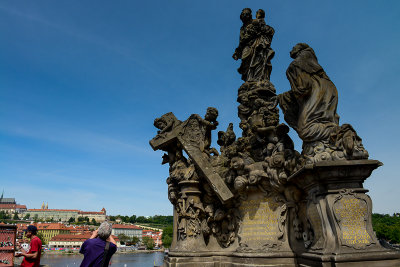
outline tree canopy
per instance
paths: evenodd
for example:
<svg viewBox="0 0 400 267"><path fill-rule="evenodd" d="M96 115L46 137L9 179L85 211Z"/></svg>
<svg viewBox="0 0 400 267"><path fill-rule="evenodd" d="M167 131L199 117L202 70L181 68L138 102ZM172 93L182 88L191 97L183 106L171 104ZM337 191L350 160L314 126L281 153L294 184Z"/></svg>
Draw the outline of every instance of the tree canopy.
<svg viewBox="0 0 400 267"><path fill-rule="evenodd" d="M171 225L163 229L162 242L162 243L165 248L169 248L172 242L173 230L173 226Z"/></svg>
<svg viewBox="0 0 400 267"><path fill-rule="evenodd" d="M122 222L127 223L150 224L159 226L161 228L169 226L167 225L172 225L173 221L173 216L169 216L157 215L147 217L141 216L131 215L133 216L116 215L118 216L109 216L111 221L115 221L119 218Z"/></svg>
<svg viewBox="0 0 400 267"><path fill-rule="evenodd" d="M376 234L378 239L383 239L391 243L398 244L400 243L400 214L396 213L398 214L393 214L393 216L391 216L387 214L372 214L372 220L373 228Z"/></svg>

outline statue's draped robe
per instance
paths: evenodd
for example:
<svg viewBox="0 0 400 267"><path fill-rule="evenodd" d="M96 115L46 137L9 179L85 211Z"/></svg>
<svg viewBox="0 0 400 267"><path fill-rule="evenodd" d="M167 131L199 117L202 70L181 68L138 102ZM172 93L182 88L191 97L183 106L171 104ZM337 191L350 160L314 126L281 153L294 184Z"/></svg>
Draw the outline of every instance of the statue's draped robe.
<svg viewBox="0 0 400 267"><path fill-rule="evenodd" d="M242 63L238 71L242 76L242 80L247 81L253 81L268 80L271 72L270 60L274 57L274 52L270 47L274 33L274 29L270 26L266 25L264 21L254 20L252 24L246 26L241 28L240 41L240 47L244 47L241 55Z"/></svg>
<svg viewBox="0 0 400 267"><path fill-rule="evenodd" d="M307 48L302 50L289 66L287 70L286 74L291 86L291 90L278 96L279 103L283 111L286 122L297 131L298 135L304 142L323 141L328 141L331 133L338 127L339 117L336 112L338 100L338 93L336 88L319 64L315 55L311 48Z"/></svg>

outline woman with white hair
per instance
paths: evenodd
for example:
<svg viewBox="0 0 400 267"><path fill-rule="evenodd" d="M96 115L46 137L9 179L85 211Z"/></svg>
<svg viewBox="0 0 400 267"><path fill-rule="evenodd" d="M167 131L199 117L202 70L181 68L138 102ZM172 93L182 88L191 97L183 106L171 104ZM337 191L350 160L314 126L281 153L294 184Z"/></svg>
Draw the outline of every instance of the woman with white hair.
<svg viewBox="0 0 400 267"><path fill-rule="evenodd" d="M107 222L103 222L98 229L93 232L91 237L82 244L80 251L80 253L84 255L84 258L80 266L83 267L99 267L108 266L110 260L112 256L117 250L116 242L111 234L112 229L112 225Z"/></svg>

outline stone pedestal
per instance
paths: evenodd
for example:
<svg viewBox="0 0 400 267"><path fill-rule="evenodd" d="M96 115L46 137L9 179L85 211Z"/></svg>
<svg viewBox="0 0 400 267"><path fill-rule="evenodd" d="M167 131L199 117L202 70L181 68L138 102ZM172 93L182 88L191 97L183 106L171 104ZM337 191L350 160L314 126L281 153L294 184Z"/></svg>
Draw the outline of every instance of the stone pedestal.
<svg viewBox="0 0 400 267"><path fill-rule="evenodd" d="M284 266L291 267L296 266L296 255L290 247L288 235L288 209L287 204L279 194L267 194L256 187L250 187L247 193L247 197L241 200L239 206L240 220L238 233L235 242L227 248L222 249L209 240L206 251L186 251L175 247L165 259L164 266L172 267L187 266L205 267L208 266L229 266L233 267L246 266Z"/></svg>
<svg viewBox="0 0 400 267"><path fill-rule="evenodd" d="M181 197L178 204L179 210L178 216L173 219L177 220L177 227L178 231L177 236L177 241L171 249L171 251L206 251L206 246L203 234L201 230L201 223L198 217L201 210L199 207L200 199L199 182L197 181L185 180L178 183L181 189L180 193Z"/></svg>
<svg viewBox="0 0 400 267"><path fill-rule="evenodd" d="M373 231L371 222L372 202L369 196L365 194L368 190L363 188L363 182L369 177L373 170L382 165L378 160L352 160L350 161L323 161L311 165L307 165L289 178L289 182L293 183L305 192L303 205L304 211L301 217L303 228L303 249L295 239L291 238L292 246L298 256L298 266L400 266L400 253L381 247Z"/></svg>

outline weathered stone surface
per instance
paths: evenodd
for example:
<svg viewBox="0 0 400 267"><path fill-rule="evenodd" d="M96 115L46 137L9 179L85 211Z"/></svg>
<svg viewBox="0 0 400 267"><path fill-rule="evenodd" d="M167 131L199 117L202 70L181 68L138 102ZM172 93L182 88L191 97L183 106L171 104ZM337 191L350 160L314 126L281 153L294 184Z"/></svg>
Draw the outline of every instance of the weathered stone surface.
<svg viewBox="0 0 400 267"><path fill-rule="evenodd" d="M194 114L184 121L178 120L171 111L156 119L153 124L160 130L150 143L153 149L165 151L162 164L169 163L168 197L174 208L174 224L173 241L164 266L374 266L400 266L400 253L381 247L371 227L372 202L363 186L364 182L381 163L375 160L367 160L368 154L356 132L349 124L339 125L339 117L337 113L338 91L319 64L312 48L302 43L296 45L291 52L293 60L286 73L291 85L290 91L277 95L275 87L269 80L272 68L271 63L274 53L270 45L275 30L264 22L265 13L261 10L257 11L256 19L252 18L250 8L242 10L239 46L233 56L236 60L241 59L240 73L244 82L238 89L238 114L242 136L237 138L231 122L226 130L218 132L219 151L211 146L212 131L217 129L218 109L209 107L204 117ZM284 114L286 122L298 133L303 142L303 150L301 154L295 150L293 142L289 136L289 127L279 121L278 102Z"/></svg>
<svg viewBox="0 0 400 267"><path fill-rule="evenodd" d="M279 104L282 109L286 121L292 128L296 130L299 136L303 141L303 155L308 163L312 163L322 161L353 159L367 159L369 155L362 145L361 139L351 125L347 124L339 126L339 115L337 114L338 92L335 86L318 62L317 58L313 49L304 43L297 43L290 52L290 56L294 59L288 68L286 74L291 86L291 90L278 96Z"/></svg>
<svg viewBox="0 0 400 267"><path fill-rule="evenodd" d="M319 162L311 165L307 165L289 178L289 182L294 183L305 192L302 202L306 209L306 216L302 218L301 223L305 226L302 240L291 239L291 244L299 258L303 261L308 263L304 266L323 266L322 263L340 265L345 263L360 267L370 260L382 260L382 266L386 266L386 260L400 260L399 252L392 251L381 247L373 231L371 222L372 202L363 186L364 180L368 178L373 170L382 165L378 160L350 160L343 161ZM300 242L304 242L304 249L299 246Z"/></svg>
<svg viewBox="0 0 400 267"><path fill-rule="evenodd" d="M252 17L252 11L248 8L244 8L240 16L243 23L243 25L240 30L240 34L239 45L234 52L233 57L236 60L241 59L242 61L241 65L238 71L242 76L242 81L254 81L269 80L272 69L271 60L274 56L275 53L270 46L271 46L272 39L275 32L273 28L265 23L265 14L264 10L260 9L257 11L255 20Z"/></svg>
<svg viewBox="0 0 400 267"><path fill-rule="evenodd" d="M213 150L210 148L211 140L211 130L215 129L211 121L203 120L198 114L193 114L188 120L183 123L179 122L171 111L160 118L156 119L155 123L163 120L163 117L167 117L174 122L168 131L165 131L166 127L161 129L157 136L150 141L150 144L154 150L161 149L169 152L167 161L172 165L177 162L175 158L177 153L179 154L179 159L183 157L181 149L183 149L193 161L208 181L215 192L221 201L225 202L233 197L232 193L230 191L226 186L222 179L213 169L207 157L203 153L209 154ZM181 147L180 152L178 147Z"/></svg>

